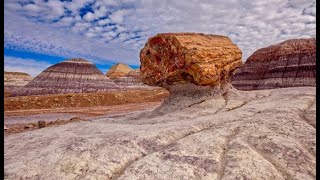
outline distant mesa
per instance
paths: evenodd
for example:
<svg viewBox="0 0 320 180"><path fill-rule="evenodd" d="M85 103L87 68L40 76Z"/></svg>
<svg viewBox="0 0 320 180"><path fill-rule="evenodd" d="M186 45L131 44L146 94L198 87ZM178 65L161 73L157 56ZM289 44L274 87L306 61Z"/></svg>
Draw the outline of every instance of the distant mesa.
<svg viewBox="0 0 320 180"><path fill-rule="evenodd" d="M126 75L131 71L134 70L126 64L118 63L116 65L112 66L106 74L107 77L112 78L117 78L122 77Z"/></svg>
<svg viewBox="0 0 320 180"><path fill-rule="evenodd" d="M8 72L4 71L4 90L7 91L11 92L25 85L33 79L33 77L26 73L22 72Z"/></svg>
<svg viewBox="0 0 320 180"><path fill-rule="evenodd" d="M91 62L81 58L74 58L56 64L48 68L42 72L26 85L23 87L14 91L12 94L14 96L35 95L54 94L77 93L85 93L92 92L107 91L112 90L120 88L106 76Z"/></svg>
<svg viewBox="0 0 320 180"><path fill-rule="evenodd" d="M266 89L290 87L309 86L316 86L316 38L309 38L307 39L291 39L278 44L269 46L258 50L250 56L242 67L237 70L232 78L232 83L235 88L242 90L253 90Z"/></svg>

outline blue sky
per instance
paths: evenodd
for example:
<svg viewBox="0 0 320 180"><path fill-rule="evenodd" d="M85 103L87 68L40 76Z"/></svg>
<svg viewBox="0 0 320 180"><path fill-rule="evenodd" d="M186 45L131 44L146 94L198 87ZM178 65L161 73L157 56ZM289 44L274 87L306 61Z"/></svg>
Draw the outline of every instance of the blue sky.
<svg viewBox="0 0 320 180"><path fill-rule="evenodd" d="M6 71L24 71L34 76L53 64L72 57L81 57L91 61L104 73L114 64L119 62L128 64L137 69L140 65L139 53L149 37L162 32L198 32L223 35L230 37L239 47L243 52L243 61L257 49L293 38L305 38L316 37L316 0L259 0L255 1L249 0L176 0L172 1L166 0L81 0L74 1L50 0L4 0L4 63Z"/></svg>

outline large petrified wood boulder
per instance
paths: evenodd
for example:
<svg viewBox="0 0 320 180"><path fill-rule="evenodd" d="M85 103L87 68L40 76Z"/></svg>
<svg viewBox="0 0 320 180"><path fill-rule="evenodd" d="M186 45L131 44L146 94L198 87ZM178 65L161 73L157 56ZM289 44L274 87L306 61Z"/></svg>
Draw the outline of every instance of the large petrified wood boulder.
<svg viewBox="0 0 320 180"><path fill-rule="evenodd" d="M149 38L144 48L140 51L141 71L142 80L147 84L164 87L170 91L170 97L154 112L161 113L165 113L185 108L211 98L225 94L230 88L230 76L234 70L242 64L241 58L242 54L241 50L227 37L218 35L211 35L192 33L166 33L160 34L153 37Z"/></svg>
<svg viewBox="0 0 320 180"><path fill-rule="evenodd" d="M4 71L4 87L5 91L10 91L10 92L25 85L33 79L33 77L26 73L22 72L8 72Z"/></svg>
<svg viewBox="0 0 320 180"><path fill-rule="evenodd" d="M225 83L229 80L230 74L233 70L242 64L241 60L242 54L241 50L227 37L218 35L210 35L194 33L163 33L150 38L140 53L141 69L141 74L144 82L150 85L161 86L165 87L169 85L192 83L198 85L208 85L213 86Z"/></svg>
<svg viewBox="0 0 320 180"><path fill-rule="evenodd" d="M118 63L117 64L111 67L106 74L107 77L112 78L117 78L125 76L130 72L133 70L133 69L126 64Z"/></svg>
<svg viewBox="0 0 320 180"><path fill-rule="evenodd" d="M11 94L14 96L37 95L52 94L77 93L105 91L112 90L120 88L106 76L93 64L89 61L79 58L74 58L61 62L50 67L43 71L25 86L16 90Z"/></svg>
<svg viewBox="0 0 320 180"><path fill-rule="evenodd" d="M251 55L240 69L236 71L235 75L232 78L232 83L237 89L244 90L266 89L275 88L279 88L301 86L316 86L316 42L315 38L310 38L308 39L293 39L285 41L281 43L264 48L258 50Z"/></svg>

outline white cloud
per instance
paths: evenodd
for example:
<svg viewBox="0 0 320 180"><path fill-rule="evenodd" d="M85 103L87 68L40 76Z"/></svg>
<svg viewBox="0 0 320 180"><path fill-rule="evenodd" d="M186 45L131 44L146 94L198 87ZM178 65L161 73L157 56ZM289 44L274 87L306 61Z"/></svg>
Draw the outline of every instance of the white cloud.
<svg viewBox="0 0 320 180"><path fill-rule="evenodd" d="M91 21L95 19L95 17L93 13L91 12L89 12L82 18L87 21Z"/></svg>
<svg viewBox="0 0 320 180"><path fill-rule="evenodd" d="M112 13L110 17L111 21L115 22L113 23L117 23L119 24L123 23L123 21L126 15L128 15L130 12L130 10L122 9L123 10L114 11L116 12Z"/></svg>
<svg viewBox="0 0 320 180"><path fill-rule="evenodd" d="M50 0L48 2L34 0L35 4L21 5L15 0L5 1L5 47L7 46L44 53L70 57L85 57L101 63L111 60L117 62L139 65L139 52L149 37L161 32L199 32L224 35L229 36L242 50L244 60L257 49L283 41L290 38L315 37L316 1L308 0L275 0L263 1L241 0L218 0L214 1L208 0L192 0L188 1L180 0L170 1L148 0L86 0L67 2L54 1ZM80 10L87 5L91 5L91 12L86 12L82 19Z"/></svg>
<svg viewBox="0 0 320 180"><path fill-rule="evenodd" d="M105 25L109 23L111 23L110 19L102 19L104 20L100 20L96 23L101 26Z"/></svg>
<svg viewBox="0 0 320 180"><path fill-rule="evenodd" d="M17 72L24 72L34 77L50 66L53 65L46 62L33 59L26 59L18 58L10 56L4 56L4 71Z"/></svg>

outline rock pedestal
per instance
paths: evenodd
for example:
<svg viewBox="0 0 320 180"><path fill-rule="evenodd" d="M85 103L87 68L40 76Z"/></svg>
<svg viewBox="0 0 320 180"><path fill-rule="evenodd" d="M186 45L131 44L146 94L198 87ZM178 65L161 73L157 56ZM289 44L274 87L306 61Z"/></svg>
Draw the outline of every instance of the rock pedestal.
<svg viewBox="0 0 320 180"><path fill-rule="evenodd" d="M241 59L242 53L240 49L227 37L218 35L211 35L192 33L163 33L150 38L140 53L141 69L141 77L144 83L154 86L164 87L170 91L170 97L157 110L164 112L169 112L167 109L175 110L187 107L195 103L198 103L206 99L211 98L217 95L222 95L227 92L229 87L230 76L234 69L238 68L242 63Z"/></svg>

